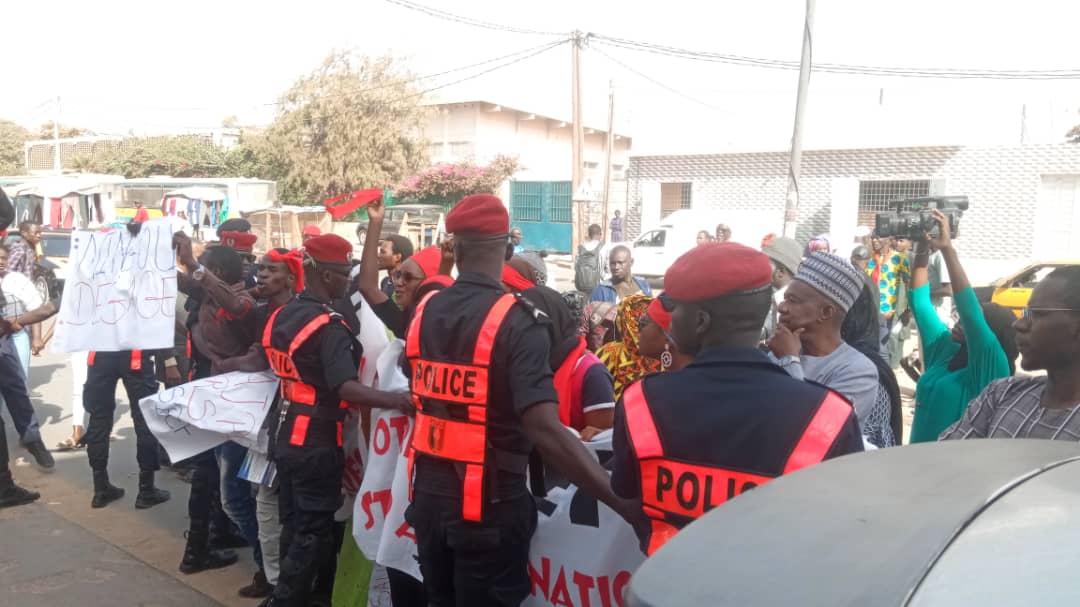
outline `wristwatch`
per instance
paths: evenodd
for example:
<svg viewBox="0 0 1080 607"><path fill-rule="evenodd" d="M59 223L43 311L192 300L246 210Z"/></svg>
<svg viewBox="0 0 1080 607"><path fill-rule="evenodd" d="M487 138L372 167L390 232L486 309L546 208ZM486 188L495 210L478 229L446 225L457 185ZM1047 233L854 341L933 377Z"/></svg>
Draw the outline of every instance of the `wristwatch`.
<svg viewBox="0 0 1080 607"><path fill-rule="evenodd" d="M206 270L204 266L201 263L197 268L192 271L191 276L194 280L199 281L205 276Z"/></svg>

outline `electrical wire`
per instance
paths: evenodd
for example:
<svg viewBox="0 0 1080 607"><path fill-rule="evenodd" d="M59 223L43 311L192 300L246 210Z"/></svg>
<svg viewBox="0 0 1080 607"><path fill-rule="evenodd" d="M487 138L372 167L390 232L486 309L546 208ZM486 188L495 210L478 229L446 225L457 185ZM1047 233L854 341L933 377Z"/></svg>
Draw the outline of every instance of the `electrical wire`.
<svg viewBox="0 0 1080 607"><path fill-rule="evenodd" d="M565 33L536 30L503 25L454 14L405 0L385 0L389 3L434 17L462 24L493 30L514 33L536 35L565 36Z"/></svg>
<svg viewBox="0 0 1080 607"><path fill-rule="evenodd" d="M1030 70L997 70L975 69L885 67L823 63L812 66L814 71L840 74L928 78L1032 80L1049 80L1080 79L1080 69ZM598 33L590 33L586 35L590 42L636 51L693 60L772 69L799 70L799 62L778 60L693 50L606 36Z"/></svg>
<svg viewBox="0 0 1080 607"><path fill-rule="evenodd" d="M671 93L712 110L723 112L727 112L727 110L714 106L663 83L616 59L610 55L599 49L594 47L592 50L604 57L613 63L665 90Z"/></svg>

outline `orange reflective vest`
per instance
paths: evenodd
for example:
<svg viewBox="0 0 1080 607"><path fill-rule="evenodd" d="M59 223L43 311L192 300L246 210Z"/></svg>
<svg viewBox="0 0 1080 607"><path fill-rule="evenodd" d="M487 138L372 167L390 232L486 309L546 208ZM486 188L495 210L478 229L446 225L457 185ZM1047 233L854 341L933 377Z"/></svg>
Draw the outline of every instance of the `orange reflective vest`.
<svg viewBox="0 0 1080 607"><path fill-rule="evenodd" d="M429 360L422 357L420 331L425 308L434 292L424 298L418 306L406 338L406 355L412 365L411 389L417 411L409 456L409 469L411 475L414 453L418 451L427 455L464 465L462 516L467 521L481 521L484 498L484 469L487 452L487 413L491 356L497 334L516 298L510 294L501 296L487 314L477 339L471 362L462 364ZM429 413L425 405L433 400L465 409L465 419L458 420Z"/></svg>
<svg viewBox="0 0 1080 607"><path fill-rule="evenodd" d="M638 381L626 389L622 397L630 442L638 459L643 510L651 521L651 534L647 552L650 556L665 543L677 534L682 525L673 524L672 520L696 519L711 509L753 488L768 482L778 475L757 474L671 459L665 456L659 434L642 388L642 382ZM829 391L785 463L783 475L822 461L852 413L852 406L836 393Z"/></svg>
<svg viewBox="0 0 1080 607"><path fill-rule="evenodd" d="M282 400L281 420L279 422L278 433L294 406L298 407L293 418L292 432L289 437L289 445L305 446L311 418L315 417L335 421L337 446L342 446L343 423L348 403L340 400L338 408L328 411L326 407L318 407L316 387L303 381L296 368L293 359L295 353L317 330L331 322L330 313L323 313L310 320L295 334L286 351L275 349L270 341L275 319L284 308L284 305L273 312L265 326L262 337L262 344L271 369L280 380L279 392Z"/></svg>
<svg viewBox="0 0 1080 607"><path fill-rule="evenodd" d="M130 357L130 369L133 371L140 371L142 368L142 350L132 350ZM88 354L87 360L88 366L93 366L95 362L97 352L91 350Z"/></svg>

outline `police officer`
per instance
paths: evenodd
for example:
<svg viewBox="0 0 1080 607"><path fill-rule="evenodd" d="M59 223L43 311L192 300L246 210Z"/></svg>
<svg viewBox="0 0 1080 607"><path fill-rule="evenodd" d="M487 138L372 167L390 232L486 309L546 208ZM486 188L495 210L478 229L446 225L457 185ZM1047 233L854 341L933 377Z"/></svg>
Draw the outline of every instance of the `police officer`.
<svg viewBox="0 0 1080 607"><path fill-rule="evenodd" d="M606 474L578 440L561 425L549 357L550 340L545 317L513 294L506 294L500 282L510 230L506 206L495 196L475 195L461 200L446 217L446 230L452 233L459 276L453 285L421 301L407 333L406 352L411 367L411 386L417 409L412 444L414 495L405 517L416 531L420 564L430 606L517 606L531 592L527 566L529 542L537 524L536 506L524 480L529 455L534 443L545 461L627 518L643 518L637 504L615 497Z"/></svg>
<svg viewBox="0 0 1080 607"><path fill-rule="evenodd" d="M278 473L280 518L282 522L280 575L273 594L263 605L305 607L318 602L309 599L316 573L333 569L326 566L335 560L334 513L341 505L343 465L342 426L347 407L360 403L367 406L412 411L409 395L380 392L361 385L356 377L361 353L342 316L332 310L330 302L343 296L348 285L352 244L335 234L314 237L305 242L304 281L307 290L272 314L261 338L271 368L281 380L280 418L271 426L271 443Z"/></svg>
<svg viewBox="0 0 1080 607"><path fill-rule="evenodd" d="M615 413L613 489L621 496L639 498L651 524L638 534L648 555L706 511L776 477L829 458L863 450L860 429L849 402L824 387L792 379L756 347L771 303L771 267L766 255L735 243L711 243L698 246L678 259L665 274L665 292L673 302L671 334L680 351L695 356L694 362L681 371L650 375L626 389Z"/></svg>
<svg viewBox="0 0 1080 607"><path fill-rule="evenodd" d="M109 438L112 431L116 403L115 396L117 382L122 380L127 394L136 437L136 455L139 468L139 489L135 504L137 509L146 509L170 499L170 492L154 487L155 472L159 469L159 443L148 428L139 405L141 399L157 393L158 387L152 355L167 356L166 366L169 373L178 375L176 363L169 350L126 350L113 352L89 352L87 378L83 393L84 406L89 415L89 421L82 442L87 448L89 463L93 473L94 492L91 503L91 508L100 508L124 496L124 489L111 485L108 475Z"/></svg>

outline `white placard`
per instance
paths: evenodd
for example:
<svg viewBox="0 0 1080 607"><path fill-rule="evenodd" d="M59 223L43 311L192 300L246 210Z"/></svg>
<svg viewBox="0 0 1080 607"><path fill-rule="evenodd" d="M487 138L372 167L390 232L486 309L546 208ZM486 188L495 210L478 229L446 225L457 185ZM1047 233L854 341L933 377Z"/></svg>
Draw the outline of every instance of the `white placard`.
<svg viewBox="0 0 1080 607"><path fill-rule="evenodd" d="M139 403L147 424L173 462L178 462L230 440L264 453L267 445L260 443L260 429L277 392L278 380L270 371L257 373L232 372L183 384L144 398Z"/></svg>
<svg viewBox="0 0 1080 607"><path fill-rule="evenodd" d="M53 350L63 352L99 351L103 352L174 347L174 323L177 291L175 254L172 248L173 225L170 219L163 218L143 223L136 238L126 229L97 232L76 230L72 233L68 272L57 322Z"/></svg>

